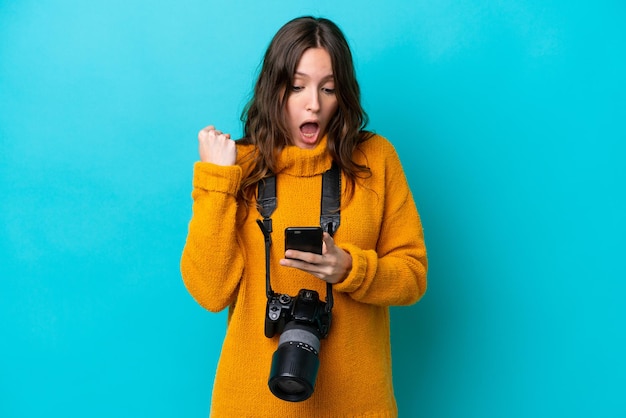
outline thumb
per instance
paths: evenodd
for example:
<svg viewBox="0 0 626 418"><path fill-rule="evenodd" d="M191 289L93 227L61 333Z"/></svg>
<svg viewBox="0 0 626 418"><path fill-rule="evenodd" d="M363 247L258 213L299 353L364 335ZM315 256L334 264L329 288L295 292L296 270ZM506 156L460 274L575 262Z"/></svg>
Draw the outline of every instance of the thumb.
<svg viewBox="0 0 626 418"><path fill-rule="evenodd" d="M334 241L332 237L328 232L324 232L323 235L323 254L325 254L334 249L335 246Z"/></svg>

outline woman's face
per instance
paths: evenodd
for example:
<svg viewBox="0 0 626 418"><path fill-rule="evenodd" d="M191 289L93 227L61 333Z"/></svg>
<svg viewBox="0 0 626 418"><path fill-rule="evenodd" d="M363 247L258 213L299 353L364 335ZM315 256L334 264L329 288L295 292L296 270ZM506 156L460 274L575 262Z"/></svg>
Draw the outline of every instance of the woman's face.
<svg viewBox="0 0 626 418"><path fill-rule="evenodd" d="M335 87L332 64L330 56L324 48L310 48L304 52L298 64L294 77L294 82L288 97L285 111L292 144L301 148L313 149L325 134L329 123L337 110L338 104L335 92Z"/></svg>

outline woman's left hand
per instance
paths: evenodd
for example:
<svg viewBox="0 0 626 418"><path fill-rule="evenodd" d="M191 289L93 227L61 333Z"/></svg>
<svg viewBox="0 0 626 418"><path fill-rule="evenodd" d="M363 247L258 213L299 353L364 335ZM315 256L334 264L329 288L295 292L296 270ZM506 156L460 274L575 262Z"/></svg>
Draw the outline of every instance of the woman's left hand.
<svg viewBox="0 0 626 418"><path fill-rule="evenodd" d="M288 250L284 253L286 258L280 260L281 266L296 268L309 273L329 283L334 284L339 283L347 277L352 267L352 258L350 254L339 247L335 245L333 238L325 231L323 237L322 255L294 250Z"/></svg>

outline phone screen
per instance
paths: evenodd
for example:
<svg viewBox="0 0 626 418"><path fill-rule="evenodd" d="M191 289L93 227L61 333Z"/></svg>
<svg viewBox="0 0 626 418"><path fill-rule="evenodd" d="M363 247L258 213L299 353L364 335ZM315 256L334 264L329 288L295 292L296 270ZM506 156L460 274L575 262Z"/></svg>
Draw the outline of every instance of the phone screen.
<svg viewBox="0 0 626 418"><path fill-rule="evenodd" d="M321 227L289 227L285 229L285 250L290 249L318 254L322 254L322 238L323 232Z"/></svg>

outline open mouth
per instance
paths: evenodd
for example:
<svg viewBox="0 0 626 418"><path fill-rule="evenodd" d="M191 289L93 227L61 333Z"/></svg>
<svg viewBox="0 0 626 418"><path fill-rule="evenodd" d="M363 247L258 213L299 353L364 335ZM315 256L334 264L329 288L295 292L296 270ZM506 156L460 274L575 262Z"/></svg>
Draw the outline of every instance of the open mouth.
<svg viewBox="0 0 626 418"><path fill-rule="evenodd" d="M315 122L309 122L302 124L300 127L301 134L306 138L313 138L318 134L319 130L319 124Z"/></svg>
<svg viewBox="0 0 626 418"><path fill-rule="evenodd" d="M320 128L319 123L315 122L304 122L300 127L300 132L301 140L306 144L312 146L316 144L319 136Z"/></svg>

